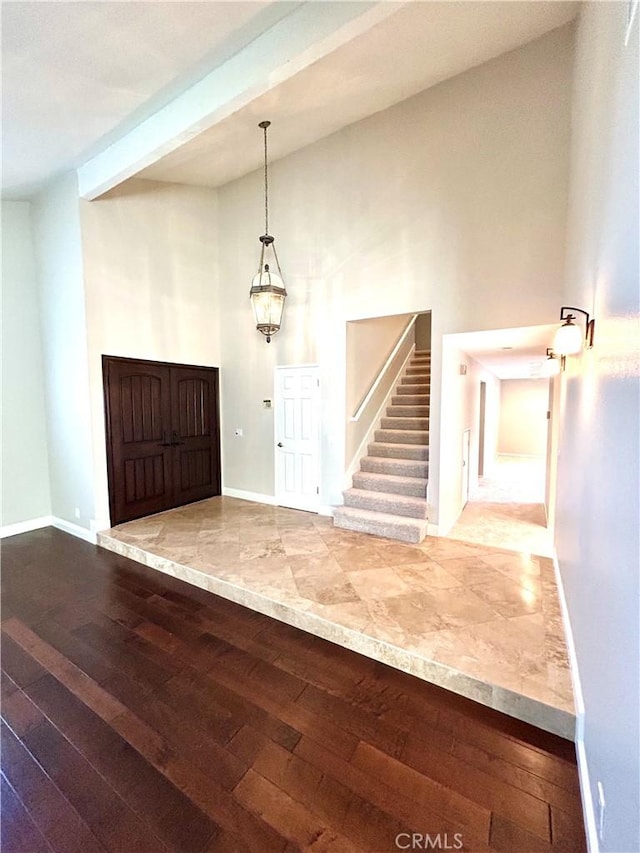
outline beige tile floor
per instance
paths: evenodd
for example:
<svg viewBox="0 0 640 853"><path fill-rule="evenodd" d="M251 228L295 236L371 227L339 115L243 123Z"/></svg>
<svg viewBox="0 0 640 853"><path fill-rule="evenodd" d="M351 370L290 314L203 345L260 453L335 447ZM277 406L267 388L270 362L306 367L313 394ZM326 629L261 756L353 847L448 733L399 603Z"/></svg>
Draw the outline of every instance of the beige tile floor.
<svg viewBox="0 0 640 853"><path fill-rule="evenodd" d="M99 544L249 607L567 737L573 737L575 719L567 654L552 563L548 558L447 538L428 537L417 547L333 527L332 519L308 513L222 497L124 524L98 535Z"/></svg>

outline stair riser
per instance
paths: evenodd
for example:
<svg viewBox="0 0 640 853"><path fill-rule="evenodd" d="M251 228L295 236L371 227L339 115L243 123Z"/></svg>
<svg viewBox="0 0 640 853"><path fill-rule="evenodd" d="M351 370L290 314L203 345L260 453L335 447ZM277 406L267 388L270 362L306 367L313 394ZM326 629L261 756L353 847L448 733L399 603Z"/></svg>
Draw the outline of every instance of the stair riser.
<svg viewBox="0 0 640 853"><path fill-rule="evenodd" d="M405 406L428 406L429 399L429 395L413 395L403 394L401 395L395 395L391 397L392 405Z"/></svg>
<svg viewBox="0 0 640 853"><path fill-rule="evenodd" d="M375 441L392 443L413 444L428 444L429 438L428 432L420 430L399 430L381 429L374 432Z"/></svg>
<svg viewBox="0 0 640 853"><path fill-rule="evenodd" d="M356 472L353 477L353 486L356 488L397 494L425 499L426 497L426 481L420 478L406 482L391 483L383 478L376 479L376 474L361 472Z"/></svg>
<svg viewBox="0 0 640 853"><path fill-rule="evenodd" d="M392 538L410 544L416 544L422 541L424 537L424 533L417 524L415 528L405 528L391 524L379 525L369 520L363 520L356 517L351 517L340 513L340 507L335 511L334 520L334 526L343 529L351 530L378 536Z"/></svg>
<svg viewBox="0 0 640 853"><path fill-rule="evenodd" d="M415 376L413 375L406 375L406 374L401 377L400 382L401 385L412 385L429 384L429 374L423 374Z"/></svg>
<svg viewBox="0 0 640 853"><path fill-rule="evenodd" d="M387 408L386 413L388 417L424 417L429 418L429 405L397 405L395 404Z"/></svg>
<svg viewBox="0 0 640 853"><path fill-rule="evenodd" d="M368 445L368 452L370 456L375 457L408 460L428 460L429 456L429 450L428 446L412 445L414 446L390 445L372 443Z"/></svg>
<svg viewBox="0 0 640 853"><path fill-rule="evenodd" d="M418 501L414 504L408 504L400 501L396 502L387 498L382 498L379 493L372 492L368 492L358 495L350 494L348 491L344 493L345 506L349 506L354 508L386 513L411 518L426 519L427 515L427 506L426 501Z"/></svg>
<svg viewBox="0 0 640 853"><path fill-rule="evenodd" d="M393 417L383 417L381 420L381 426L383 429L400 430L428 430L429 426L429 418Z"/></svg>
<svg viewBox="0 0 640 853"><path fill-rule="evenodd" d="M423 395L421 396L429 395L430 391L430 384L420 385L413 385L398 385L396 388L396 394L399 395Z"/></svg>
<svg viewBox="0 0 640 853"><path fill-rule="evenodd" d="M428 477L428 461L396 459L389 457L364 457L361 461L361 471L366 472L387 474L425 479Z"/></svg>

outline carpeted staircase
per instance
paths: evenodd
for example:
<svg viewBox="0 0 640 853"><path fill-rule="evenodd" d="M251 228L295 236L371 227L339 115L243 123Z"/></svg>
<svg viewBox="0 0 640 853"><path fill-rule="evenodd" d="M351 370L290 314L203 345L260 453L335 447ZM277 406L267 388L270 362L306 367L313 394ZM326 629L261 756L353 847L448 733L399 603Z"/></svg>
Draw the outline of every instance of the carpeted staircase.
<svg viewBox="0 0 640 853"><path fill-rule="evenodd" d="M368 455L361 459L360 471L353 475L353 486L344 492L344 506L337 507L334 514L334 526L417 544L425 537L427 526L427 509L426 494L428 470L430 371L430 351L415 351L392 397L392 405L387 408L387 416L381 419L380 429L374 432L375 441L368 445Z"/></svg>

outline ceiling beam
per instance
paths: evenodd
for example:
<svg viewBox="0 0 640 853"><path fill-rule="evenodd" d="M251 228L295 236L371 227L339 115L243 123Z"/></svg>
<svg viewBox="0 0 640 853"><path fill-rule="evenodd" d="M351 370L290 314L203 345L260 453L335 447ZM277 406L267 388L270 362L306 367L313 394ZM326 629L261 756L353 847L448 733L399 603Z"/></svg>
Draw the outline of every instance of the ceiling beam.
<svg viewBox="0 0 640 853"><path fill-rule="evenodd" d="M256 39L249 45L157 112L78 169L79 192L82 199L93 200L126 180L283 82L393 14L404 4L400 2L309 2L302 5Z"/></svg>

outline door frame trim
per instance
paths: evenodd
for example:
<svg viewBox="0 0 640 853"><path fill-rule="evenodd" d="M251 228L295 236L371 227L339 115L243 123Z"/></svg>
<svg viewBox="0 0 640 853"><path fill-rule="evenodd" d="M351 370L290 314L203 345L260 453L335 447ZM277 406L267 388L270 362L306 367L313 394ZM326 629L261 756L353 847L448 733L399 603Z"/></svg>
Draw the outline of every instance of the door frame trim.
<svg viewBox="0 0 640 853"><path fill-rule="evenodd" d="M278 378L278 371L290 369L314 369L317 373L317 395L318 413L316 433L317 466L318 491L313 508L307 508L300 510L319 514L321 509L320 480L322 468L321 445L321 402L320 367L319 363L301 363L299 364L282 364L274 367L274 427L273 431L274 453L274 505L279 506L285 506L279 503L278 486L278 465L277 428L278 408L281 402L280 398Z"/></svg>

